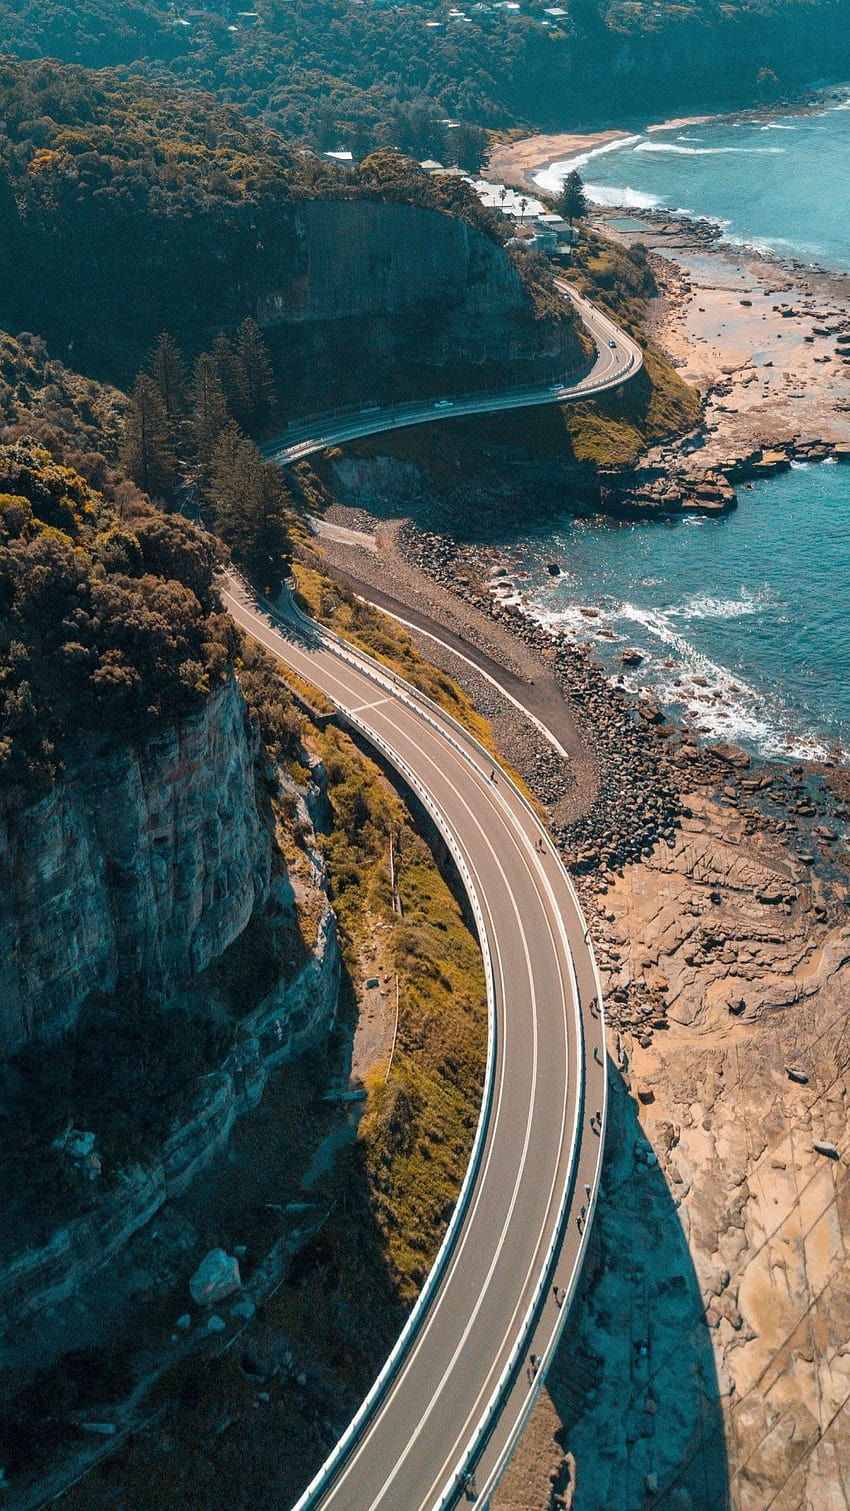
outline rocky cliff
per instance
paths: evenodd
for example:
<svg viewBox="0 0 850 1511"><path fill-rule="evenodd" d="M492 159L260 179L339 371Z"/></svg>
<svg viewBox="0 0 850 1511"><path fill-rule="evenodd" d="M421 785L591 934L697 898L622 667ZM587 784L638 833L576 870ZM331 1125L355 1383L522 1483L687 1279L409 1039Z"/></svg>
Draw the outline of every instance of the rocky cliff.
<svg viewBox="0 0 850 1511"><path fill-rule="evenodd" d="M278 278L258 296L257 316L277 350L279 364L306 401L329 407L328 376L333 373L333 401L338 403L384 391L426 392L437 374L443 392L447 379L469 389L487 382L489 372L502 383L576 372L585 359L572 318L540 319L512 259L498 243L461 219L424 206L369 200L321 200L301 202L294 215L298 248L296 267L282 261Z"/></svg>
<svg viewBox="0 0 850 1511"><path fill-rule="evenodd" d="M28 809L6 808L0 815L0 1048L7 1053L33 1038L52 1038L72 1026L85 999L94 991L112 991L120 981L135 980L149 992L166 998L223 952L241 932L269 889L272 840L260 813L254 767L259 742L237 683L233 678L210 697L201 712L138 746L125 746L69 771L42 802Z"/></svg>
<svg viewBox="0 0 850 1511"><path fill-rule="evenodd" d="M102 1269L167 1201L178 1197L226 1146L236 1119L260 1101L271 1070L326 1035L334 1023L340 979L340 961L334 913L324 898L311 955L292 981L277 985L243 1024L244 1036L218 1069L201 1080L191 1108L152 1158L123 1168L116 1183L76 1217L57 1226L45 1242L28 1246L0 1265L0 1331L14 1330L26 1318L73 1295L90 1277Z"/></svg>

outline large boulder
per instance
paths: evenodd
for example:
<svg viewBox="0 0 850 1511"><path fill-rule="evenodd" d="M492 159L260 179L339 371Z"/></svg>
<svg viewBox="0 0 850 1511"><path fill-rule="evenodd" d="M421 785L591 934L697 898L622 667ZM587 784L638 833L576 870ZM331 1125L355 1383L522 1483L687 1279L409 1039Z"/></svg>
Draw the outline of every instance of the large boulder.
<svg viewBox="0 0 850 1511"><path fill-rule="evenodd" d="M197 1305L212 1306L241 1288L241 1279L238 1258L227 1255L223 1249L212 1249L204 1258L191 1278L189 1285L191 1297Z"/></svg>

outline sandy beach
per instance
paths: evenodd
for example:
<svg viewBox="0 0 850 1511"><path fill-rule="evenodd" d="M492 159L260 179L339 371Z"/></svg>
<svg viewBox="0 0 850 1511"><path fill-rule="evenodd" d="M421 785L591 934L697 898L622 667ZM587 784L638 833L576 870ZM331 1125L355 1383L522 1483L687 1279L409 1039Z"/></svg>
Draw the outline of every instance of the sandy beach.
<svg viewBox="0 0 850 1511"><path fill-rule="evenodd" d="M706 404L704 444L695 455L676 446L660 447L645 459L688 471L731 467L760 447L816 456L850 444L850 343L842 339L850 335L850 275L832 272L790 259L784 260L723 241L716 226L663 212L593 208L587 224L627 244L642 243L650 250L660 295L650 311L649 331L687 381L698 389ZM535 136L495 148L487 172L510 183L534 186L534 175L557 161L569 159L630 135L625 131ZM647 127L647 133L697 124L709 116L664 121Z"/></svg>
<svg viewBox="0 0 850 1511"><path fill-rule="evenodd" d="M485 169L486 177L516 187L536 187L533 176L552 163L567 160L627 136L627 131L610 130L588 134L571 133L541 134L513 142L497 144L490 152Z"/></svg>
<svg viewBox="0 0 850 1511"><path fill-rule="evenodd" d="M630 136L633 132L624 128L590 133L569 133L539 134L509 142L496 144L490 151L485 170L487 177L514 187L536 187L533 176L556 162L566 161ZM697 125L709 120L709 116L695 116L669 119L643 128L649 133Z"/></svg>

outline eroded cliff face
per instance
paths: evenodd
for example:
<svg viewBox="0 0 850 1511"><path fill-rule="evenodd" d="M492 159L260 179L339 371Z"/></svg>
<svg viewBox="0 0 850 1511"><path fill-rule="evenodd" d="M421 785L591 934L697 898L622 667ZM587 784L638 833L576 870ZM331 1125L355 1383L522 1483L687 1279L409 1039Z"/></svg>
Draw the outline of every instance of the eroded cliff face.
<svg viewBox="0 0 850 1511"><path fill-rule="evenodd" d="M388 385L400 391L428 391L429 376L450 372L451 381L471 389L486 382L489 369L500 382L577 371L585 359L572 320L538 319L512 259L501 246L458 218L425 207L368 200L314 200L298 205L295 218L298 253L294 271L291 262L281 262L279 285L267 288L258 299L257 312L290 382L307 402L328 404L327 377L333 372L335 400L361 398Z"/></svg>
<svg viewBox="0 0 850 1511"><path fill-rule="evenodd" d="M68 773L45 800L30 808L0 812L0 1050L7 1053L34 1038L51 1039L72 1026L86 997L95 990L112 991L120 980L133 980L166 999L223 952L241 932L269 889L272 837L260 809L254 767L259 741L235 678L210 697L201 713L138 747L123 747Z"/></svg>
<svg viewBox="0 0 850 1511"><path fill-rule="evenodd" d="M243 1036L218 1070L202 1078L190 1109L155 1154L122 1170L117 1181L76 1218L57 1226L47 1241L26 1247L0 1265L0 1331L11 1332L26 1319L65 1300L107 1265L135 1233L144 1227L166 1202L179 1196L210 1165L226 1146L236 1119L259 1103L272 1070L327 1035L335 1020L341 969L335 917L321 887L297 887L298 902L320 908L310 956L291 982L278 984L243 1022Z"/></svg>

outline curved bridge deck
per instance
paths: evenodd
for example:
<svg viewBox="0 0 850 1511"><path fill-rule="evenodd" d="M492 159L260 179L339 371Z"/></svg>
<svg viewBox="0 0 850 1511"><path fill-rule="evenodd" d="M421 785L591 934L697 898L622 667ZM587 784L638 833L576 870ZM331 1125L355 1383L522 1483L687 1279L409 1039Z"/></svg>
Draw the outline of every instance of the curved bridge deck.
<svg viewBox="0 0 850 1511"><path fill-rule="evenodd" d="M267 458L284 465L299 461L323 449L372 434L459 417L582 400L615 388L636 376L643 366L643 355L637 343L563 279L555 279L555 285L564 298L573 304L596 343L596 355L587 372L577 379L562 383L552 382L504 391L490 391L434 400L412 400L386 406L371 404L354 411L342 410L292 422L287 431L263 448Z"/></svg>

